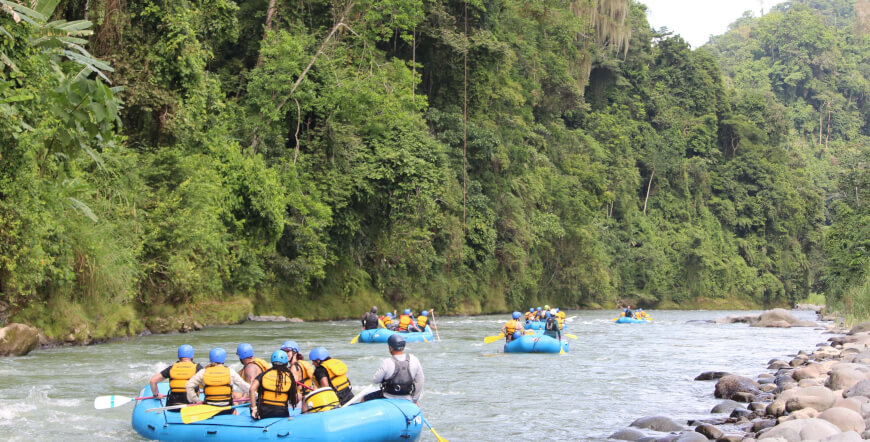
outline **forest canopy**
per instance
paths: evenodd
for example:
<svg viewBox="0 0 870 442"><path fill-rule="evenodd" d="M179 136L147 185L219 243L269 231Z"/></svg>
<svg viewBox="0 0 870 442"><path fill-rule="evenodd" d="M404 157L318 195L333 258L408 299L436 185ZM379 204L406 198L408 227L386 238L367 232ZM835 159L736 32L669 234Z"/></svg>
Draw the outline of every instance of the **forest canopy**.
<svg viewBox="0 0 870 442"><path fill-rule="evenodd" d="M566 307L611 308L624 302L655 308L750 308L788 305L818 294L855 315L870 315L870 178L868 174L870 119L870 0L792 0L757 18L749 12L702 48L692 49L680 36L650 28L643 4L630 0L576 0L571 2L363 0L290 2L283 0L0 0L0 318L38 324L49 336L83 340L140 332L151 318L181 315L218 323L254 312L318 319L356 316L367 305L433 307L444 313L500 312L545 303Z"/></svg>

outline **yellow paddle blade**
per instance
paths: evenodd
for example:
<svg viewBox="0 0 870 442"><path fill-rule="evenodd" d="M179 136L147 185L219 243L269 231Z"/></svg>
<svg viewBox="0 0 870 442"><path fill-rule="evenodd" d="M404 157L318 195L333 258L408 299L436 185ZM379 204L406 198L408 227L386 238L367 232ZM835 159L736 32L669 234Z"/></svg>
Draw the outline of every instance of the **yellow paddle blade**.
<svg viewBox="0 0 870 442"><path fill-rule="evenodd" d="M430 430L436 438L438 442L449 442L448 440L442 437L431 427L429 427Z"/></svg>
<svg viewBox="0 0 870 442"><path fill-rule="evenodd" d="M504 338L505 337L503 333L501 333L498 335L488 336L484 338L484 342L487 344L492 343Z"/></svg>
<svg viewBox="0 0 870 442"><path fill-rule="evenodd" d="M567 332L564 336L571 339L578 339L578 337L576 335L572 334L567 334Z"/></svg>
<svg viewBox="0 0 870 442"><path fill-rule="evenodd" d="M353 344L357 343L360 337L360 334L359 334L351 340L350 343Z"/></svg>
<svg viewBox="0 0 870 442"><path fill-rule="evenodd" d="M227 406L223 406L223 407L204 404L200 405L190 406L181 409L181 413L182 421L186 424L197 422L211 418L222 411L231 409L233 407Z"/></svg>
<svg viewBox="0 0 870 442"><path fill-rule="evenodd" d="M560 353L558 354L563 355L564 355L567 353L563 350L565 349L560 349Z"/></svg>

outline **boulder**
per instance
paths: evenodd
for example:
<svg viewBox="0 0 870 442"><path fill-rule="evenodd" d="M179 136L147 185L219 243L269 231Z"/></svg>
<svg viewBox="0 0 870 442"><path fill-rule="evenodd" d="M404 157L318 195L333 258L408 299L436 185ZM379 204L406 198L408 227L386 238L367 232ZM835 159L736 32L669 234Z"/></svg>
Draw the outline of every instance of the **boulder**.
<svg viewBox="0 0 870 442"><path fill-rule="evenodd" d="M752 422L751 432L758 432L765 429L774 427L778 423L776 419L760 419Z"/></svg>
<svg viewBox="0 0 870 442"><path fill-rule="evenodd" d="M813 408L802 408L804 409L797 410L791 413L788 417L792 419L806 419L819 417L819 411Z"/></svg>
<svg viewBox="0 0 870 442"><path fill-rule="evenodd" d="M0 356L19 356L26 355L36 347L39 341L39 330L34 327L28 325L17 323L11 323L4 327L0 328Z"/></svg>
<svg viewBox="0 0 870 442"><path fill-rule="evenodd" d="M752 393L746 392L737 392L732 395L732 400L740 402L749 403L755 401L756 395Z"/></svg>
<svg viewBox="0 0 870 442"><path fill-rule="evenodd" d="M830 422L838 427L842 431L854 431L859 434L863 432L866 428L864 419L860 413L850 409L842 407L833 407L826 410L819 415L819 418Z"/></svg>
<svg viewBox="0 0 870 442"><path fill-rule="evenodd" d="M722 378L730 373L718 371L709 371L700 374L694 379L695 381L716 380Z"/></svg>
<svg viewBox="0 0 870 442"><path fill-rule="evenodd" d="M766 383L760 385L760 390L763 392L771 392L777 389L778 387L773 383Z"/></svg>
<svg viewBox="0 0 870 442"><path fill-rule="evenodd" d="M813 386L804 388L798 388L793 397L789 398L786 402L786 410L790 412L805 408L813 408L820 411L826 410L832 406L836 400L834 393L828 388L821 386Z"/></svg>
<svg viewBox="0 0 870 442"><path fill-rule="evenodd" d="M682 433L672 441L675 442L708 442L708 438L701 434L693 431L691 431Z"/></svg>
<svg viewBox="0 0 870 442"><path fill-rule="evenodd" d="M661 416L651 416L638 419L631 423L631 427L643 428L663 432L680 431L685 428L669 417Z"/></svg>
<svg viewBox="0 0 870 442"><path fill-rule="evenodd" d="M700 434L706 437L706 439L717 439L725 434L724 432L715 426L708 424L703 424L695 427L695 432Z"/></svg>
<svg viewBox="0 0 870 442"><path fill-rule="evenodd" d="M849 432L844 432L837 435L830 436L820 440L820 442L862 442L863 440L861 436L857 433L852 431L847 431Z"/></svg>
<svg viewBox="0 0 870 442"><path fill-rule="evenodd" d="M726 434L716 439L716 442L739 442L749 440L742 434Z"/></svg>
<svg viewBox="0 0 870 442"><path fill-rule="evenodd" d="M856 368L845 367L841 369L835 369L831 371L825 385L832 390L845 390L850 388L860 382L868 379L866 372ZM840 364L843 365L857 365L855 364Z"/></svg>
<svg viewBox="0 0 870 442"><path fill-rule="evenodd" d="M803 379L798 382L798 387L802 387L819 386L823 385L820 381L814 378L806 378L808 379Z"/></svg>
<svg viewBox="0 0 870 442"><path fill-rule="evenodd" d="M794 380L799 381L806 379L814 379L819 378L823 376L828 372L828 368L822 365L817 363L811 363L799 368L798 368L793 372L792 376Z"/></svg>
<svg viewBox="0 0 870 442"><path fill-rule="evenodd" d="M859 397L863 399L867 399L861 395L857 397L847 398L837 400L832 408L837 407L841 407L850 409L860 414L861 410L862 401L856 399Z"/></svg>
<svg viewBox="0 0 870 442"><path fill-rule="evenodd" d="M728 417L739 419L750 419L754 417L755 413L745 408L735 408Z"/></svg>
<svg viewBox="0 0 870 442"><path fill-rule="evenodd" d="M769 364L767 368L773 370L777 370L783 368L788 368L789 366L790 365L786 362L781 360L774 360L769 362Z"/></svg>
<svg viewBox="0 0 870 442"><path fill-rule="evenodd" d="M621 440L632 441L636 441L646 436L643 432L640 431L633 428L625 428L609 436L609 439Z"/></svg>
<svg viewBox="0 0 870 442"><path fill-rule="evenodd" d="M850 335L854 335L859 333L866 332L870 331L870 321L866 321L868 322L863 322L856 325L852 327L852 329L847 333Z"/></svg>
<svg viewBox="0 0 870 442"><path fill-rule="evenodd" d="M714 392L715 398L732 399L735 394L739 392L746 392L754 394L760 393L759 384L753 380L747 377L735 375L727 375L718 380Z"/></svg>
<svg viewBox="0 0 870 442"><path fill-rule="evenodd" d="M740 408L744 407L738 402L730 399L722 402L716 405L711 411L711 413L728 413L732 412L736 408Z"/></svg>
<svg viewBox="0 0 870 442"><path fill-rule="evenodd" d="M781 437L791 442L796 442L804 440L818 440L841 433L838 427L831 423L822 419L813 418L811 419L798 419L786 421L781 423L759 436L759 440Z"/></svg>
<svg viewBox="0 0 870 442"><path fill-rule="evenodd" d="M772 310L766 311L759 315L757 320L749 324L754 327L789 327L794 323L799 321L791 313L784 309L778 308Z"/></svg>
<svg viewBox="0 0 870 442"><path fill-rule="evenodd" d="M847 398L855 396L861 396L870 397L870 380L866 379L855 384L843 392L843 397Z"/></svg>

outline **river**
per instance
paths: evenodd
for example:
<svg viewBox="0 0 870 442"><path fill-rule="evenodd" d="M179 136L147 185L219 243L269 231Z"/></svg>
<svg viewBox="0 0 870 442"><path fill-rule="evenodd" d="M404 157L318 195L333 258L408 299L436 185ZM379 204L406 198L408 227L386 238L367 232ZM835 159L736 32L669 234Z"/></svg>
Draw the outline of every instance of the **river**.
<svg viewBox="0 0 870 442"><path fill-rule="evenodd" d="M709 417L709 411L718 401L712 397L714 382L692 381L700 372L717 370L755 377L772 358L785 358L800 349L810 350L828 337L816 328L751 328L744 324L718 325L704 321L730 315L744 315L758 312L698 311L652 311L653 324L613 324L614 311L568 311L566 332L577 335L567 355L502 354L502 343L483 344L483 336L496 334L508 315L437 318L442 342L409 344L407 350L420 358L427 378L421 407L438 434L452 441L502 441L513 437L552 440L602 440L639 417L663 414L680 420ZM264 359L286 339L297 339L305 354L319 344L349 365L349 376L356 389L368 385L380 359L388 356L386 344L348 344L358 331L358 320L298 323L254 323L210 328L189 334L155 335L87 347L67 347L36 351L27 356L2 359L0 366L0 440L139 440L130 423L131 404L108 410L93 410L94 396L112 394L134 397L153 374L173 362L177 345L189 342L196 350L196 361L206 361L209 348L222 345L228 352L236 370L240 365L233 355L238 342L249 342ZM801 319L814 319L813 312L792 312ZM424 430L424 440L434 440L430 432Z"/></svg>

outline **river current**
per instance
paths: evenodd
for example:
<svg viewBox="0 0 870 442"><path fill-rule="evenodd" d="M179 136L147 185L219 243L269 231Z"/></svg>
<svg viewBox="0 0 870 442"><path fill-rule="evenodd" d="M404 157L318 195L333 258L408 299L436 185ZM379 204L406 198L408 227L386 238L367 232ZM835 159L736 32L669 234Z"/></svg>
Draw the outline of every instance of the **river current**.
<svg viewBox="0 0 870 442"><path fill-rule="evenodd" d="M755 377L772 358L785 358L799 350L810 350L827 338L819 328L751 328L744 324L717 325L706 321L726 316L754 314L759 312L699 311L650 311L655 321L650 324L613 324L614 311L568 311L566 333L577 335L567 355L503 354L503 342L484 344L483 337L496 334L508 315L436 318L442 342L409 344L406 350L421 359L426 379L421 406L429 422L441 436L453 441L502 441L510 439L569 440L603 440L641 416L664 415L680 420L710 417L709 410L719 401L712 397L714 382L692 381L703 371L723 371ZM318 344L326 347L332 356L346 361L354 390L369 385L380 360L388 355L386 344L349 344L359 330L359 320L298 323L247 323L235 326L213 327L189 334L155 335L85 347L68 347L34 351L29 356L0 359L0 440L86 441L95 440L139 440L130 423L131 404L109 410L94 410L93 397L111 394L135 397L152 375L174 361L177 346L186 342L194 346L197 361L207 361L210 347L224 346L234 369L241 368L234 354L238 342L252 343L258 357L266 358L285 339L296 339L305 354ZM815 319L813 312L792 312L801 319ZM434 440L430 432L424 429L423 440Z"/></svg>

